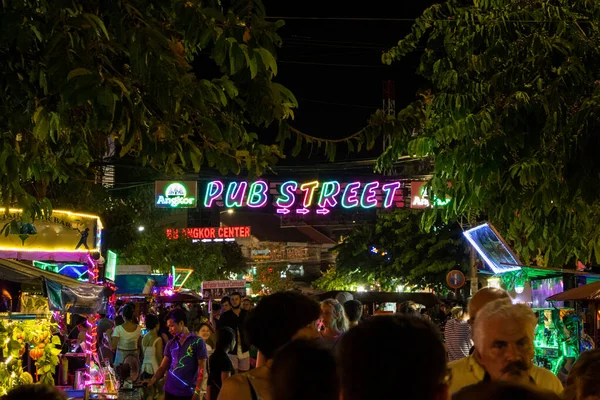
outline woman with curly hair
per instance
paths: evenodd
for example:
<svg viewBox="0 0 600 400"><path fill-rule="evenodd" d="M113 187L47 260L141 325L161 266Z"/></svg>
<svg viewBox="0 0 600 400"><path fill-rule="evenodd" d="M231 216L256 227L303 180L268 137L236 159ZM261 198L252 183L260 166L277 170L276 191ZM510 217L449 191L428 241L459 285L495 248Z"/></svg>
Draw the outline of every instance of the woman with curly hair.
<svg viewBox="0 0 600 400"><path fill-rule="evenodd" d="M346 332L349 328L349 324L342 304L334 299L326 299L321 304L321 320L323 325L323 329L320 333L323 340L323 344L333 350L344 332Z"/></svg>

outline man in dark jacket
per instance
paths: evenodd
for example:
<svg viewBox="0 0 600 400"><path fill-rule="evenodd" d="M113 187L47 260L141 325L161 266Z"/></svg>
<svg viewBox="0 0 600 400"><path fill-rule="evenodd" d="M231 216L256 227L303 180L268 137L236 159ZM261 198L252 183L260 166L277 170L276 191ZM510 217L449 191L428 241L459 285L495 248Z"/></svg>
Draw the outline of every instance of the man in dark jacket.
<svg viewBox="0 0 600 400"><path fill-rule="evenodd" d="M248 371L250 368L250 355L249 353L250 347L246 338L245 329L245 324L247 312L241 308L242 297L240 293L236 292L230 296L231 310L224 312L221 317L218 324L219 327L230 327L236 334L236 347L228 354L231 360L236 373L242 373Z"/></svg>

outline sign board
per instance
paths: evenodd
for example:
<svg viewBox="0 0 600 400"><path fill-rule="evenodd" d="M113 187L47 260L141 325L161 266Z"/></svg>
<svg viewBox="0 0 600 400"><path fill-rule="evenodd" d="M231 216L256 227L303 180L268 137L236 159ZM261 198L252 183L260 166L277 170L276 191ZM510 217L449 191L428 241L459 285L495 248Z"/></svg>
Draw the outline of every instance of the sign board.
<svg viewBox="0 0 600 400"><path fill-rule="evenodd" d="M447 284L450 288L455 289L459 289L464 286L466 281L465 276L463 272L459 270L452 270L447 274L446 279Z"/></svg>
<svg viewBox="0 0 600 400"><path fill-rule="evenodd" d="M434 207L442 207L446 205L450 202L450 199L448 198L444 200L440 199L435 196L434 197L433 201L430 199L426 189L427 182L420 181L416 182L411 182L411 200L410 207L414 209L424 209Z"/></svg>
<svg viewBox="0 0 600 400"><path fill-rule="evenodd" d="M151 265L120 265L116 272L116 276L121 275L151 275Z"/></svg>
<svg viewBox="0 0 600 400"><path fill-rule="evenodd" d="M323 216L327 215L333 210L353 210L383 208L388 209L402 206L402 181L366 181L340 182L335 180L300 182L292 180L284 182L276 182L268 183L265 179L252 182L242 181L233 181L226 183L219 180L204 183L201 188L200 198L205 209L215 206L231 209L239 208L260 209L272 204L278 214L282 215L293 214L303 215L312 214Z"/></svg>
<svg viewBox="0 0 600 400"><path fill-rule="evenodd" d="M206 281L202 283L202 292L203 298L208 299L220 299L225 296L230 296L232 293L237 292L241 294L244 298L246 295L246 280L220 280L218 281Z"/></svg>
<svg viewBox="0 0 600 400"><path fill-rule="evenodd" d="M188 228L166 228L166 235L168 240L177 240L181 238L204 241L231 241L242 238L249 238L251 235L251 231L250 226L224 226L220 227L210 227Z"/></svg>
<svg viewBox="0 0 600 400"><path fill-rule="evenodd" d="M197 208L197 181L155 181L155 208Z"/></svg>
<svg viewBox="0 0 600 400"><path fill-rule="evenodd" d="M107 257L105 265L105 278L106 278L114 282L115 280L116 273L117 259L117 254L109 250L107 252Z"/></svg>
<svg viewBox="0 0 600 400"><path fill-rule="evenodd" d="M8 235L0 234L0 252L18 251L22 256L26 253L80 253L99 252L101 245L101 238L102 224L98 216L58 210L54 210L51 215L37 220L31 223L21 223L22 209L9 209L7 214L5 209L0 209L0 226L8 228ZM60 256L51 258L58 261ZM17 258L31 259L25 256ZM37 257L38 260L43 258Z"/></svg>
<svg viewBox="0 0 600 400"><path fill-rule="evenodd" d="M490 224L486 223L463 232L467 239L480 256L494 273L498 274L511 271L520 270L522 264L495 229Z"/></svg>

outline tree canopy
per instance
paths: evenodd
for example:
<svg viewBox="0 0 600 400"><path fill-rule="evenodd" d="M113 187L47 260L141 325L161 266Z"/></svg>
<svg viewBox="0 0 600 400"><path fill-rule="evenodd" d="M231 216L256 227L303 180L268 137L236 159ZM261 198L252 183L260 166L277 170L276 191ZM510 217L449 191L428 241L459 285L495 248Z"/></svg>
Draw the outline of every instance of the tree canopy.
<svg viewBox="0 0 600 400"><path fill-rule="evenodd" d="M45 199L48 183L86 176L87 168L100 165L114 146L115 158L129 157L139 164L152 167L172 175L191 170L197 171L205 164L223 172L259 174L282 156L278 145L260 143L256 130L292 118L297 102L290 90L272 80L277 73L275 48L282 43L277 31L283 21L267 22L261 0L166 0L102 0L95 2L73 0L6 0L0 6L0 52L5 67L0 78L0 140L0 194L3 204L18 204L33 216L52 206Z"/></svg>
<svg viewBox="0 0 600 400"><path fill-rule="evenodd" d="M554 266L574 265L577 259L587 262L600 261L600 163L596 153L600 145L598 113L600 109L600 3L593 0L572 1L568 0L517 1L511 0L450 0L428 8L415 22L409 35L383 56L383 62L390 64L412 52L422 52L417 72L429 82L417 101L387 120L380 115L375 116L373 123L392 133L392 144L381 157L379 167L383 168L402 155L431 158L434 166L430 183L432 192L440 196L452 196L451 206L429 210L424 216L424 226L429 229L440 216L444 221L488 219L499 229L527 265Z"/></svg>
<svg viewBox="0 0 600 400"><path fill-rule="evenodd" d="M326 290L356 290L358 286L368 287L377 283L381 289L395 291L398 286L413 287L417 289L431 288L442 292L447 291L446 274L453 269L467 270L468 262L467 246L459 224L435 223L431 233L424 232L420 227L421 213L408 209L401 209L393 212L383 212L379 214L376 223L361 226L344 239L342 243L332 249L336 254L335 268L329 270L315 283L316 287Z"/></svg>

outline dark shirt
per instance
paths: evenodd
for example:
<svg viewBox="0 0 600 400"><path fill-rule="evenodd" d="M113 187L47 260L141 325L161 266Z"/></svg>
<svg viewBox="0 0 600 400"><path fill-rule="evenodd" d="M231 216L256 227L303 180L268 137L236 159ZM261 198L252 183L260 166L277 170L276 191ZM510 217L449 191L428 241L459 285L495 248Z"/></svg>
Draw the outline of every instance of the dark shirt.
<svg viewBox="0 0 600 400"><path fill-rule="evenodd" d="M250 350L250 346L246 337L245 326L245 322L247 315L247 311L241 309L239 316L235 314L233 310L228 311L223 313L218 323L218 328L224 327L228 327L232 329L236 334L236 340L237 342L238 333L241 341L242 353L248 352ZM237 355L237 343L232 351L228 354Z"/></svg>
<svg viewBox="0 0 600 400"><path fill-rule="evenodd" d="M198 361L207 359L207 350L204 340L192 333L181 345L178 338L171 339L167 344L164 351L164 356L170 358L170 367L168 371L164 388L167 393L176 396L193 396L196 387L198 376Z"/></svg>
<svg viewBox="0 0 600 400"><path fill-rule="evenodd" d="M215 351L209 358L209 373L207 385L211 387L211 400L216 399L222 386L221 372L230 372L232 376L235 372L231 361L227 354L223 351Z"/></svg>

